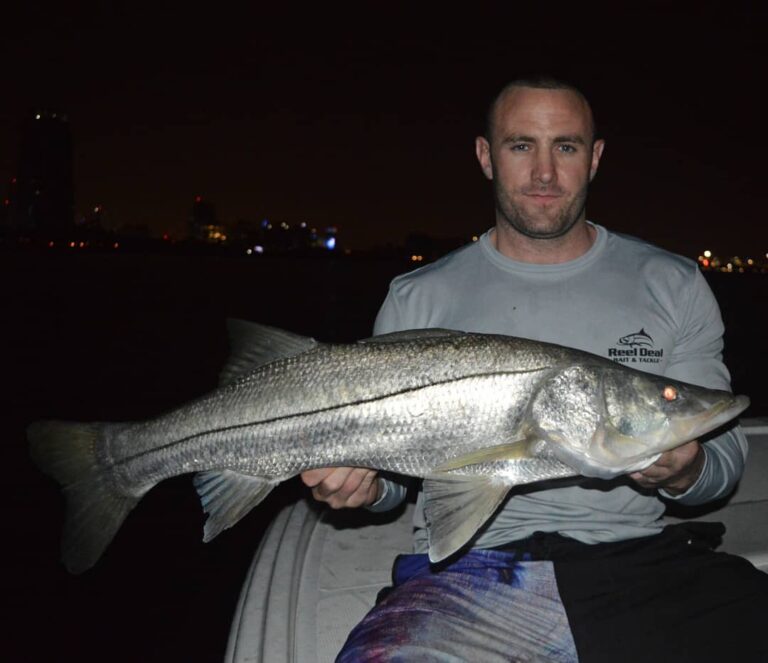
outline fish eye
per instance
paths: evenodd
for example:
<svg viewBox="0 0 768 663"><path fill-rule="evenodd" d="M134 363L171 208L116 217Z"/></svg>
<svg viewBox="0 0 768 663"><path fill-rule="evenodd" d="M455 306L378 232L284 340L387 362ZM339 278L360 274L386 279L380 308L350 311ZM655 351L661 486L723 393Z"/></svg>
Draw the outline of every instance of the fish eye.
<svg viewBox="0 0 768 663"><path fill-rule="evenodd" d="M676 388L670 385L665 386L662 392L662 395L665 400L670 401L676 400L678 396L678 392Z"/></svg>

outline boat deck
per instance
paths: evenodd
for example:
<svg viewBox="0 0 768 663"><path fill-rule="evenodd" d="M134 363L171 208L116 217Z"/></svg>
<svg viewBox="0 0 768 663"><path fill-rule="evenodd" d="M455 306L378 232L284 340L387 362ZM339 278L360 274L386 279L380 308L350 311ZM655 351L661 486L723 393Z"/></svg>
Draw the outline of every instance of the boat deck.
<svg viewBox="0 0 768 663"><path fill-rule="evenodd" d="M284 508L275 519L257 552L245 581L232 625L225 663L265 662L274 663L324 663L333 661L351 629L374 603L378 591L390 583L390 565L397 554L411 551L411 504L393 514L374 514L352 511L332 512L304 500ZM754 419L741 422L750 442L750 454L744 476L736 492L727 502L696 511L695 519L722 521L728 529L721 549L744 556L760 569L768 572L768 464L768 419ZM680 515L669 515L669 520L678 520Z"/></svg>

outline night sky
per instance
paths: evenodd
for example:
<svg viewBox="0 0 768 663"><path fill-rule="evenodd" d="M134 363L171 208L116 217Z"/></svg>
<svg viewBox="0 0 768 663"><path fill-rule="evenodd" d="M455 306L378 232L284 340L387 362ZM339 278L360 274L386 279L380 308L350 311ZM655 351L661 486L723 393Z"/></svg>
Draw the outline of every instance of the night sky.
<svg viewBox="0 0 768 663"><path fill-rule="evenodd" d="M248 9L211 2L201 11L179 3L173 8L126 3L121 7L65 3L4 12L2 51L4 90L0 107L0 187L15 173L20 123L27 113L42 107L68 113L74 138L77 211L103 204L108 227L146 223L155 233L182 232L196 194L215 203L220 222L254 219L339 226L340 239L353 249L402 242L410 231L445 237L468 237L492 225L491 191L474 160L473 145L488 101L503 83L521 73L541 71L574 79L591 99L608 145L588 205L588 217L616 230L632 233L693 257L704 248L745 256L767 252L764 105L760 91L766 80L765 21L756 4L633 2L589 10L586 3L541 3L539 11L522 10L519 3L472 3L455 12L438 3L416 9L391 3L357 3L342 11L336 3L268 5L253 2Z"/></svg>

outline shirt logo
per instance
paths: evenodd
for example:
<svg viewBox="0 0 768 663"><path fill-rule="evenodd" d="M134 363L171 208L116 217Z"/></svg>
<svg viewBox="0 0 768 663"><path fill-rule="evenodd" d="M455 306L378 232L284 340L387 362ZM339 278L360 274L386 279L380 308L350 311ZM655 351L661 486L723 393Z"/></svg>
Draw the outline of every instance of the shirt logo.
<svg viewBox="0 0 768 663"><path fill-rule="evenodd" d="M607 353L609 358L619 363L625 364L648 363L652 363L656 364L661 363L664 353L664 349L655 349L653 337L642 328L639 330L626 335L619 338L614 347L609 348Z"/></svg>
<svg viewBox="0 0 768 663"><path fill-rule="evenodd" d="M618 340L618 344L633 347L643 347L652 348L654 344L652 337L642 328L639 332L635 332L622 337Z"/></svg>

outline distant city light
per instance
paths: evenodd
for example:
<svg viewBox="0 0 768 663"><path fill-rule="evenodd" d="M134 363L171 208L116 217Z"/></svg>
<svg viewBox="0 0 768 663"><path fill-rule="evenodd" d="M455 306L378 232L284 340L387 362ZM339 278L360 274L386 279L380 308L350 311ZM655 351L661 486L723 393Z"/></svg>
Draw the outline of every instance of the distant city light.
<svg viewBox="0 0 768 663"><path fill-rule="evenodd" d="M472 241L474 242L478 241L478 236L474 235L472 237Z"/></svg>
<svg viewBox="0 0 768 663"><path fill-rule="evenodd" d="M260 245L255 245L253 249L254 252L258 254L263 254L264 252L264 247Z"/></svg>
<svg viewBox="0 0 768 663"><path fill-rule="evenodd" d="M36 114L35 117L36 121L37 120L41 119L41 115L40 114Z"/></svg>
<svg viewBox="0 0 768 663"><path fill-rule="evenodd" d="M335 248L336 244L336 238L333 236L326 238L325 242L325 246L328 250L332 250Z"/></svg>
<svg viewBox="0 0 768 663"><path fill-rule="evenodd" d="M701 269L705 271L715 271L726 274L740 274L755 273L768 274L768 262L763 261L762 258L742 257L738 255L733 255L729 257L721 257L716 255L716 251L707 250L702 252L696 259ZM764 255L768 258L768 253Z"/></svg>

